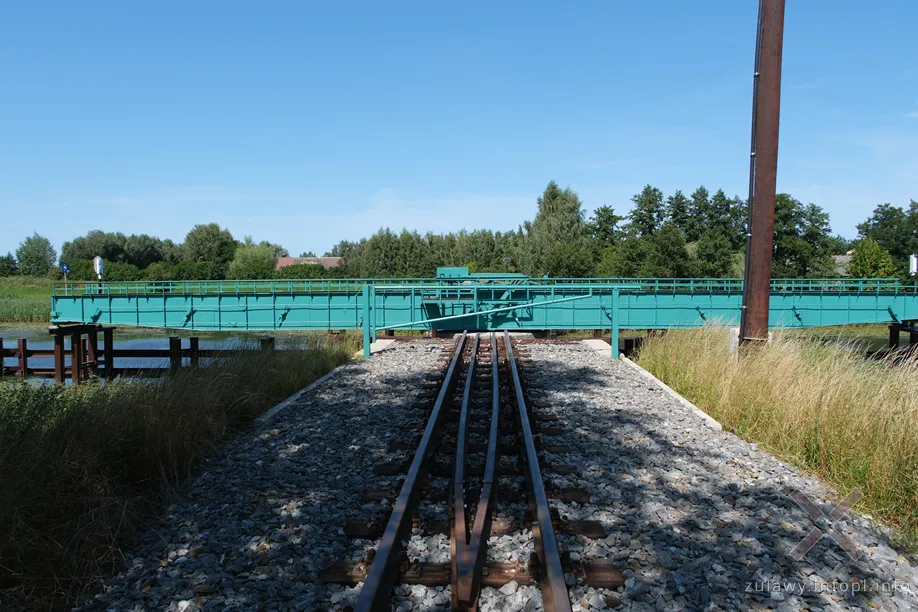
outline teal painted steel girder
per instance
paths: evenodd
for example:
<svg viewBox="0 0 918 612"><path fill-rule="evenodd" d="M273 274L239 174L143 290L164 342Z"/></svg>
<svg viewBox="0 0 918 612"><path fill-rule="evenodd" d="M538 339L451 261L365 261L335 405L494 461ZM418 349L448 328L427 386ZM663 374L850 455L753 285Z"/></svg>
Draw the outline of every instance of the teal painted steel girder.
<svg viewBox="0 0 918 612"><path fill-rule="evenodd" d="M469 277L463 278L136 282L122 283L56 283L53 288L51 321L55 324L73 322L197 330L236 331L365 329L372 340L379 329L404 328L411 329L548 330L641 328L654 329L698 327L706 323L738 324L743 281L737 279L534 279ZM772 283L770 324L776 327L803 327L882 322L918 318L918 300L914 287L892 279L775 279Z"/></svg>

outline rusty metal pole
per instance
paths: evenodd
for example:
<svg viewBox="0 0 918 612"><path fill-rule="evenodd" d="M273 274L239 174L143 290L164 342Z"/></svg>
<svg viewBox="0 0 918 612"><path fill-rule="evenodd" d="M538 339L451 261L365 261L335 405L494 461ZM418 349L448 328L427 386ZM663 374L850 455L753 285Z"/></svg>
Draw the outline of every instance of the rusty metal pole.
<svg viewBox="0 0 918 612"><path fill-rule="evenodd" d="M780 106L780 98L785 0L760 0L757 39L753 116L753 145L750 181L752 185L742 309L740 327L740 343L767 340L774 230Z"/></svg>

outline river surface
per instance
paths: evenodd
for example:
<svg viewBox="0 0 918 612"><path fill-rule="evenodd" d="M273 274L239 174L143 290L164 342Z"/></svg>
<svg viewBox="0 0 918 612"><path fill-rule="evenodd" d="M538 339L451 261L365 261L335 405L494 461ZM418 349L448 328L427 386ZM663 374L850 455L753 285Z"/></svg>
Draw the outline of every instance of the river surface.
<svg viewBox="0 0 918 612"><path fill-rule="evenodd" d="M225 349L237 347L242 344L257 347L259 338L269 336L275 337L275 347L282 348L297 345L302 346L306 333L297 334L289 332L278 333L266 332L247 335L230 332L201 332L178 330L135 328L116 328L113 336L115 349L168 349L170 335L182 338L182 349L187 349L189 345L188 338L194 336L199 337L199 349ZM26 338L29 349L53 349L53 343L46 324L0 323L0 336L3 340L3 349L15 349L19 338ZM132 358L117 357L115 366L126 368L161 367L168 365L168 359ZM29 357L29 366L37 368L53 368L53 358ZM16 358L6 357L3 361L6 366L18 365ZM70 349L70 337L65 337L65 348ZM101 350L102 337L100 333L99 344ZM183 361L187 365L189 361L186 357ZM207 360L201 359L202 365Z"/></svg>

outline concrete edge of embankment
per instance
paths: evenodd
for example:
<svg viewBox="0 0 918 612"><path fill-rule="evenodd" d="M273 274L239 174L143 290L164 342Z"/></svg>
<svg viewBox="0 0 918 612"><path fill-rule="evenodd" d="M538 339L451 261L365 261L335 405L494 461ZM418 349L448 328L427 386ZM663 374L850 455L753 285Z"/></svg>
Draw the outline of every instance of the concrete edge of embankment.
<svg viewBox="0 0 918 612"><path fill-rule="evenodd" d="M270 420L279 413L301 398L301 397L315 388L315 387L331 378L339 372L343 366L339 365L304 388L298 391L265 412L254 420L257 423L264 423Z"/></svg>
<svg viewBox="0 0 918 612"><path fill-rule="evenodd" d="M645 378L657 385L663 392L679 403L688 408L706 422L708 426L717 431L722 431L723 427L719 422L678 393L658 378L627 357L622 356L621 361Z"/></svg>
<svg viewBox="0 0 918 612"><path fill-rule="evenodd" d="M666 394L679 403L689 409L705 421L708 426L715 430L722 431L723 429L722 425L712 417L675 391L658 378L627 357L622 355L618 358L629 367L634 370L640 375L653 383L657 386ZM611 355L611 346L608 342L598 339L591 339L583 341L586 346L597 353L607 356Z"/></svg>

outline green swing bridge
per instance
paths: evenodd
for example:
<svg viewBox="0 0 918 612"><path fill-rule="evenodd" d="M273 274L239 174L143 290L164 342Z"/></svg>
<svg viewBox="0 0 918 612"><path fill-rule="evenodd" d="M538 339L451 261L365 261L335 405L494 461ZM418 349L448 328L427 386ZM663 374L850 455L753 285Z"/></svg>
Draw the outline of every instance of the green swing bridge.
<svg viewBox="0 0 918 612"><path fill-rule="evenodd" d="M439 268L436 278L407 278L59 283L53 286L51 322L57 325L76 323L208 331L329 330L363 329L366 346L379 332L400 329L442 331L516 331L598 329L607 330L615 347L620 329L659 329L699 327L707 323L738 324L742 306L743 279L585 278L534 278L519 274L475 274L464 268ZM771 286L769 325L773 327L809 327L864 323L901 323L918 318L918 293L913 285L894 279L809 278L805 279L773 279Z"/></svg>

